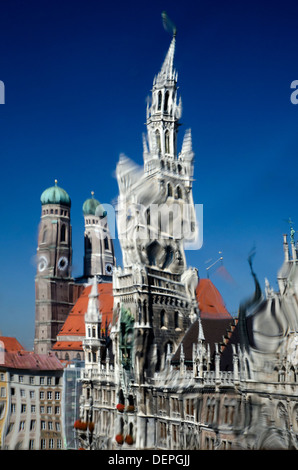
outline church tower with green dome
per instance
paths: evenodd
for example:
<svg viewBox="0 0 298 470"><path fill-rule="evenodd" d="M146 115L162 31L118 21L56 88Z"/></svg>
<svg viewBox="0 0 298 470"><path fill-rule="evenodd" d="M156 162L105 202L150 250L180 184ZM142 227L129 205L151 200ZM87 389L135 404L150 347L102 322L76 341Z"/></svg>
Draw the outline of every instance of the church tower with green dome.
<svg viewBox="0 0 298 470"><path fill-rule="evenodd" d="M52 345L56 342L56 338L72 306L73 290L74 281L71 276L72 254L72 238L70 217L71 201L69 196L65 190L58 186L55 180L55 185L46 189L40 197L42 209L38 237L37 260L37 270L35 282L36 299L35 318L35 330L34 349L36 353L44 354L51 350Z"/></svg>
<svg viewBox="0 0 298 470"><path fill-rule="evenodd" d="M91 192L91 197L86 200L83 205L83 212L85 225L84 240L84 278L87 279L91 277L97 276L98 280L107 281L112 281L112 274L115 264L114 245L110 233L107 220L107 213L104 208L98 200L94 198L94 191Z"/></svg>

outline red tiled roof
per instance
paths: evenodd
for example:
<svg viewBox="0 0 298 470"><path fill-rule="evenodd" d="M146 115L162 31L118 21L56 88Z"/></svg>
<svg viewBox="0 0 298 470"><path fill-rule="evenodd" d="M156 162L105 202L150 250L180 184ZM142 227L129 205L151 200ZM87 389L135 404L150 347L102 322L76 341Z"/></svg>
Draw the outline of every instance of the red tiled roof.
<svg viewBox="0 0 298 470"><path fill-rule="evenodd" d="M78 350L82 351L83 349L82 345L82 341L57 341L53 347L54 350L71 350L78 351Z"/></svg>
<svg viewBox="0 0 298 470"><path fill-rule="evenodd" d="M47 354L34 354L36 353L23 350L16 352L6 352L2 355L0 355L0 365L3 365L8 368L18 369L37 370L62 370L63 366L59 360L55 355L51 353Z"/></svg>
<svg viewBox="0 0 298 470"><path fill-rule="evenodd" d="M228 319L232 317L227 310L222 299L221 295L210 279L200 279L197 286L196 290L196 294L201 317L203 319Z"/></svg>
<svg viewBox="0 0 298 470"><path fill-rule="evenodd" d="M4 348L5 352L12 352L17 351L24 350L23 346L18 342L16 338L12 337L8 337L0 336L0 343L1 341L4 345Z"/></svg>
<svg viewBox="0 0 298 470"><path fill-rule="evenodd" d="M57 350L82 350L82 341L85 336L85 324L84 317L87 311L89 296L91 289L91 285L85 288L70 312L66 320L57 337L57 341L52 349ZM113 309L113 287L112 283L98 283L99 303L99 309L102 316L102 328L104 329L112 323ZM77 339L72 340L73 336Z"/></svg>

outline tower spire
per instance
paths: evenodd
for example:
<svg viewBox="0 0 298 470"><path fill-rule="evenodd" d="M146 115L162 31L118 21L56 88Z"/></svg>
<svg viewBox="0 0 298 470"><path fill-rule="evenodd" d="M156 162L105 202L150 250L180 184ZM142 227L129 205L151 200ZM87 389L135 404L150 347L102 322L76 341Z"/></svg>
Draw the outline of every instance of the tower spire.
<svg viewBox="0 0 298 470"><path fill-rule="evenodd" d="M177 76L176 72L174 68L174 60L176 41L176 32L173 36L171 43L160 71L157 76L156 83L156 84L160 84L165 82L174 80L177 81Z"/></svg>

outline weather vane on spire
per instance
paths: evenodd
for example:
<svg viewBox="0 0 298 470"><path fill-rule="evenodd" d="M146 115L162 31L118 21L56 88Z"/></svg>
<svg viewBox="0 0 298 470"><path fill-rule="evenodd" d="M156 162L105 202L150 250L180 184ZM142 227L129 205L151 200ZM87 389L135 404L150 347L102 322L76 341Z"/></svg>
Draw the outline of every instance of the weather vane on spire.
<svg viewBox="0 0 298 470"><path fill-rule="evenodd" d="M170 33L174 35L172 36L175 36L177 31L175 24L171 21L166 12L167 11L163 11L161 17L162 15L163 25L165 30Z"/></svg>

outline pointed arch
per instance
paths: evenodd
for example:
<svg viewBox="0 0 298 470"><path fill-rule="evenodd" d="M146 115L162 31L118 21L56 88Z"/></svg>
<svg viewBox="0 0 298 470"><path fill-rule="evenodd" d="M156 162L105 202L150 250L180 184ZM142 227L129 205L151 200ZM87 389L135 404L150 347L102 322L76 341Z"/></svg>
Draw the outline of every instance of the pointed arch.
<svg viewBox="0 0 298 470"><path fill-rule="evenodd" d="M163 327L165 327L165 310L163 310L165 309L161 310L160 315L160 325L161 329Z"/></svg>
<svg viewBox="0 0 298 470"><path fill-rule="evenodd" d="M44 227L42 237L42 243L46 243L47 239L47 234L48 230L47 232L47 227Z"/></svg>
<svg viewBox="0 0 298 470"><path fill-rule="evenodd" d="M158 93L158 101L157 110L161 110L162 98L162 93L160 90Z"/></svg>
<svg viewBox="0 0 298 470"><path fill-rule="evenodd" d="M178 199L182 199L182 191L180 186L179 185L176 187L176 191L175 198Z"/></svg>
<svg viewBox="0 0 298 470"><path fill-rule="evenodd" d="M160 131L157 129L155 132L156 139L156 143L158 151L161 151L161 144Z"/></svg>
<svg viewBox="0 0 298 470"><path fill-rule="evenodd" d="M165 153L170 153L170 134L169 130L166 130L165 135Z"/></svg>
<svg viewBox="0 0 298 470"><path fill-rule="evenodd" d="M164 101L164 112L167 113L168 111L168 107L169 95L169 91L166 91Z"/></svg>

